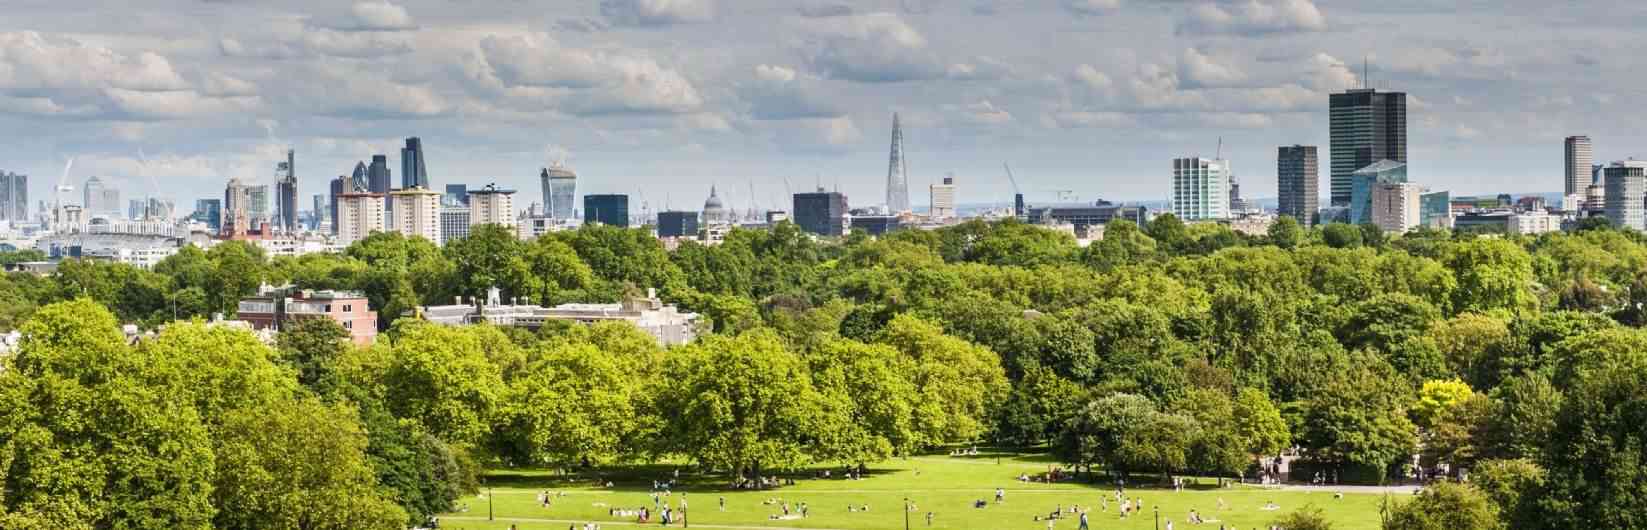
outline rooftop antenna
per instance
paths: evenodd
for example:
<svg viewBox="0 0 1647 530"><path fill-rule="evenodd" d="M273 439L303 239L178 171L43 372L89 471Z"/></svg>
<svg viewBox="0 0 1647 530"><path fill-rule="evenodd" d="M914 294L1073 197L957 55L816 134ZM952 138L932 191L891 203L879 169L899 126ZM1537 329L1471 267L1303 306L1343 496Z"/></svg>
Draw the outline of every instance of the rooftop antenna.
<svg viewBox="0 0 1647 530"><path fill-rule="evenodd" d="M1370 88L1371 84L1369 78L1369 59L1367 54L1364 54L1364 61L1362 83L1362 89Z"/></svg>
<svg viewBox="0 0 1647 530"><path fill-rule="evenodd" d="M1221 160L1221 153L1222 139L1220 135L1218 138L1217 148L1215 152L1215 160Z"/></svg>

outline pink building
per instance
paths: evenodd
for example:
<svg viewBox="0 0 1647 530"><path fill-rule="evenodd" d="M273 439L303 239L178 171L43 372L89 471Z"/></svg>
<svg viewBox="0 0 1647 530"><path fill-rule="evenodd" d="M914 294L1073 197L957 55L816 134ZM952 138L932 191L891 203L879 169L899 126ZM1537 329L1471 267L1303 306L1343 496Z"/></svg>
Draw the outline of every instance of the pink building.
<svg viewBox="0 0 1647 530"><path fill-rule="evenodd" d="M291 296L282 296L279 291L265 292L258 297L245 299L238 303L237 317L250 323L254 329L274 329L278 331L293 320L303 318L330 318L349 332L351 341L358 345L369 345L375 340L377 315L375 311L370 310L368 299L358 293L335 291L313 291L306 290L293 292Z"/></svg>

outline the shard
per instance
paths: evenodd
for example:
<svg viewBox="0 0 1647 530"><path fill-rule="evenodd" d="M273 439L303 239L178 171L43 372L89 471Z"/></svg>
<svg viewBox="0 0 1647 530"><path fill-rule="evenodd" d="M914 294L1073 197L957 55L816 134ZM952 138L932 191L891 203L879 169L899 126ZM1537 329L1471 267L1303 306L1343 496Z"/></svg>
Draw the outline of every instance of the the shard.
<svg viewBox="0 0 1647 530"><path fill-rule="evenodd" d="M887 179L887 193L886 202L888 210L895 214L909 211L907 167L903 154L903 142L900 122L898 114L894 113L889 168Z"/></svg>

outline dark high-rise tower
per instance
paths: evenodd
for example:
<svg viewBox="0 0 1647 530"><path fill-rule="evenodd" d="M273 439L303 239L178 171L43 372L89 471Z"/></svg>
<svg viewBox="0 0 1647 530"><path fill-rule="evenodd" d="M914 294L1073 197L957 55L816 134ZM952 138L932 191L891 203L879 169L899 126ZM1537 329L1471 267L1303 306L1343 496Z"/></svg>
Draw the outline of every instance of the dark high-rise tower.
<svg viewBox="0 0 1647 530"><path fill-rule="evenodd" d="M415 137L405 139L405 146L401 151L402 173L402 189L415 188L429 188L429 181L426 170L424 154L420 138Z"/></svg>
<svg viewBox="0 0 1647 530"><path fill-rule="evenodd" d="M338 209L339 197L345 193L355 193L361 191L360 189L352 189L350 183L351 179L343 176L340 176L330 182L330 198L328 212L330 223L330 230L333 235L337 235L339 228L338 220L339 216Z"/></svg>
<svg viewBox="0 0 1647 530"><path fill-rule="evenodd" d="M1278 214L1292 217L1301 224L1307 227L1312 225L1319 207L1319 194L1318 155L1316 146L1293 145L1278 147Z"/></svg>
<svg viewBox="0 0 1647 530"><path fill-rule="evenodd" d="M367 174L367 189L370 193L383 195L385 203L385 215L389 213L388 193L391 187L391 172L387 164L387 155L373 155Z"/></svg>
<svg viewBox="0 0 1647 530"><path fill-rule="evenodd" d="M1401 92L1380 92L1365 88L1330 94L1331 205L1342 206L1350 203L1353 184L1351 174L1357 170L1382 160L1407 163L1406 94Z"/></svg>
<svg viewBox="0 0 1647 530"><path fill-rule="evenodd" d="M26 222L28 215L28 176L0 171L0 220L10 220L17 223Z"/></svg>
<svg viewBox="0 0 1647 530"><path fill-rule="evenodd" d="M629 227L629 199L627 195L615 194L593 194L584 196L584 223L589 224L599 223L612 226L623 227Z"/></svg>
<svg viewBox="0 0 1647 530"><path fill-rule="evenodd" d="M903 148L903 138L898 114L894 112L888 176L887 175L887 192L886 199L888 210L894 214L910 211L908 196L907 173L907 164L904 157Z"/></svg>
<svg viewBox="0 0 1647 530"><path fill-rule="evenodd" d="M294 233L298 230L297 217L297 179L295 173L295 155L294 150L288 148L286 161L280 163L277 167L277 172L280 176L277 186L277 223L280 228L287 233Z"/></svg>
<svg viewBox="0 0 1647 530"><path fill-rule="evenodd" d="M806 232L827 236L845 236L845 218L849 209L847 197L839 192L830 192L820 188L814 193L797 193L793 195L792 219L800 229Z"/></svg>

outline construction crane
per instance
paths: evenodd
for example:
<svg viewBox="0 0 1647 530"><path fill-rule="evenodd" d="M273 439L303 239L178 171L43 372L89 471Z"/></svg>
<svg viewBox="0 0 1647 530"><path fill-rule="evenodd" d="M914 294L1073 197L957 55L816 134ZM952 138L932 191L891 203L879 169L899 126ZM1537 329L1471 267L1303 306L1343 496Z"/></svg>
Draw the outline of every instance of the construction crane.
<svg viewBox="0 0 1647 530"><path fill-rule="evenodd" d="M1014 216L1021 219L1025 217L1025 208L1024 197L1008 164L1003 161L1003 165L1014 191L1014 195L1013 212Z"/></svg>

